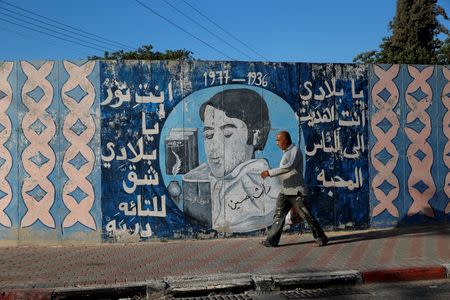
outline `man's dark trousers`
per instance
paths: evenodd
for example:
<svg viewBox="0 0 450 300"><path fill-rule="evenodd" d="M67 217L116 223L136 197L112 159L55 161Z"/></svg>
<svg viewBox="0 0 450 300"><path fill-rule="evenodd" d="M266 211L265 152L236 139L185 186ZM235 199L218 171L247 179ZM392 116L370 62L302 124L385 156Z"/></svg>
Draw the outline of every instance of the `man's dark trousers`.
<svg viewBox="0 0 450 300"><path fill-rule="evenodd" d="M310 226L315 240L318 241L322 240L326 241L327 238L316 219L312 216L308 209L305 205L303 200L303 196L299 195L285 195L280 193L277 200L275 213L272 226L268 233L267 240L271 245L276 246L278 245L281 237L282 231L284 224L285 218L291 208L294 207L299 214Z"/></svg>

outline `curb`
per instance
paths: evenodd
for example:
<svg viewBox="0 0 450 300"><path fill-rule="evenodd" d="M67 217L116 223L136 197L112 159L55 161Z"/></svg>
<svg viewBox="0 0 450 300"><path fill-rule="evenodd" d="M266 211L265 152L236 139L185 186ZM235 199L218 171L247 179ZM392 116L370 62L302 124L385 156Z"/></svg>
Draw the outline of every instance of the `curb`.
<svg viewBox="0 0 450 300"><path fill-rule="evenodd" d="M429 267L411 268L399 269L383 270L367 271L362 273L363 281L365 283L387 282L402 281L425 280L441 279L448 278L448 269L444 265L439 267Z"/></svg>
<svg viewBox="0 0 450 300"><path fill-rule="evenodd" d="M164 297L167 286L164 281L155 281L138 282L130 284L110 285L106 286L73 288L64 288L56 289L53 291L51 299L82 299L80 298L96 299L100 298L105 299L114 296L114 298L120 297L127 298L131 296L136 297L146 297L150 299L156 299Z"/></svg>
<svg viewBox="0 0 450 300"><path fill-rule="evenodd" d="M223 273L221 274L205 275L195 276L167 277L165 281L168 287L166 290L166 295L177 296L205 296L213 292L217 294L223 292L236 293L240 293L254 289L253 276L248 273L233 274Z"/></svg>
<svg viewBox="0 0 450 300"><path fill-rule="evenodd" d="M252 291L262 294L276 291L299 288L325 287L333 285L343 285L403 281L441 279L450 278L450 264L438 266L365 271L361 272L354 270L323 272L291 273L267 275L253 275L248 273L230 274L197 275L168 277L163 280L156 280L117 285L81 287L77 288L31 289L18 289L6 291L0 291L0 300L29 299L72 299L89 298L94 299L108 297L146 297L150 299L163 299L167 297L194 297L207 296L211 294L228 293L240 293Z"/></svg>
<svg viewBox="0 0 450 300"><path fill-rule="evenodd" d="M362 282L362 276L360 272L353 270L346 271L318 272L279 274L273 275L257 275L253 276L253 280L256 292L263 293L287 289L302 287L313 287L318 286L322 287L332 285L343 284L356 284Z"/></svg>
<svg viewBox="0 0 450 300"><path fill-rule="evenodd" d="M8 291L4 291L0 290L0 300L8 300L25 299L29 299L44 300L51 299L51 296L53 292L53 289L43 289L37 288L33 289L29 288L31 289L17 289Z"/></svg>
<svg viewBox="0 0 450 300"><path fill-rule="evenodd" d="M39 289L16 289L4 292L0 290L0 300L33 299L41 300L60 299L81 299L79 298L96 299L101 298L106 299L110 297L133 297L138 296L153 299L163 298L166 294L167 284L163 281L155 281L138 282L130 284L126 284L94 286L75 287L67 288Z"/></svg>

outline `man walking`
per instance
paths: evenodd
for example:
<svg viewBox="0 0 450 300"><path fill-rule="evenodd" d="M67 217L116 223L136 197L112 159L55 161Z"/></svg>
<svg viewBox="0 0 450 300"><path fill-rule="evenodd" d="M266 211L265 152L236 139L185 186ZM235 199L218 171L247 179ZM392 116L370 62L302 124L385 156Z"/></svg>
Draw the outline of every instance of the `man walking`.
<svg viewBox="0 0 450 300"><path fill-rule="evenodd" d="M267 247L277 247L279 243L281 236L285 218L287 214L292 207L296 210L303 219L307 221L311 228L317 246L323 246L327 244L328 239L315 218L311 214L305 205L303 199L307 192L302 173L303 165L301 153L292 143L290 135L287 131L280 131L276 137L276 142L279 148L284 152L280 163L280 167L261 172L261 178L280 176L282 184L281 190L277 200L273 223L266 239L259 243Z"/></svg>

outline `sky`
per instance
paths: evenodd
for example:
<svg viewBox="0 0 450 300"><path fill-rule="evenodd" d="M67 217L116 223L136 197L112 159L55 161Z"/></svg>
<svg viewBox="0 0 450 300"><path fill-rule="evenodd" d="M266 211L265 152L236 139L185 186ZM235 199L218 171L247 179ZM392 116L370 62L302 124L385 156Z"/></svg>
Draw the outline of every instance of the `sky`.
<svg viewBox="0 0 450 300"><path fill-rule="evenodd" d="M363 51L377 49L383 37L389 35L388 24L395 14L396 0L308 0L231 0L225 1L203 0L92 0L63 1L59 0L0 0L0 61L17 60L42 60L83 59L93 55L102 56L105 50L135 49L142 45L150 44L158 51L181 49L192 51L195 59L208 60L271 61L275 62L350 63L355 55ZM439 0L439 4L450 14L450 0ZM450 23L445 20L445 25L450 29Z"/></svg>

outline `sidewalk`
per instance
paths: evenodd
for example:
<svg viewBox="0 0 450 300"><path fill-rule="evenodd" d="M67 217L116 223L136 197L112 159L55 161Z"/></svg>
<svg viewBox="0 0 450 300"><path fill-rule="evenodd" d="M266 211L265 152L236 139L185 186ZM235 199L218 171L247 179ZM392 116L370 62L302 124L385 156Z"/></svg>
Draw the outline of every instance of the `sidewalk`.
<svg viewBox="0 0 450 300"><path fill-rule="evenodd" d="M112 287L116 289L145 287L147 291L164 292L168 290L185 292L209 289L215 286L220 288L239 287L243 284L255 285L255 280L260 282L259 288L266 283L273 286L287 280L292 283L320 278L336 279L343 276L353 282L363 280L367 281L438 278L448 277L448 268L450 261L450 224L438 226L362 231L328 232L329 245L315 248L311 234L283 234L279 248L267 248L257 244L263 237L205 240L188 240L126 244L0 247L0 299L17 299L24 295L52 293L74 292L78 290L106 289Z"/></svg>

